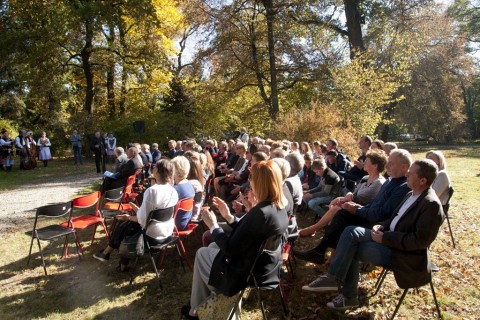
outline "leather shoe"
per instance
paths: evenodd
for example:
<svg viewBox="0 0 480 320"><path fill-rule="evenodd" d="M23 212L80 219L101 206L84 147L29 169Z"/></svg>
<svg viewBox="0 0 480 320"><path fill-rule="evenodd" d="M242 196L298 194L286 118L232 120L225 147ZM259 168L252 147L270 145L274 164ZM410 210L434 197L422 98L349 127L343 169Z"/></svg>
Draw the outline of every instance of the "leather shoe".
<svg viewBox="0 0 480 320"><path fill-rule="evenodd" d="M313 249L305 251L298 251L294 249L293 252L294 256L299 259L302 260L318 264L324 264L324 255L317 252Z"/></svg>

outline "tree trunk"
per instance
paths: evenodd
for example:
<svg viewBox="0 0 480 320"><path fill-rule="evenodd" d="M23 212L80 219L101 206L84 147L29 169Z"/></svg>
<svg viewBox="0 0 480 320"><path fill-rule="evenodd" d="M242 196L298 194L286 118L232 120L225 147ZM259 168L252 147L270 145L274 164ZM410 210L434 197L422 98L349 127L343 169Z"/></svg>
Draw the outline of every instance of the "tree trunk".
<svg viewBox="0 0 480 320"><path fill-rule="evenodd" d="M113 51L111 51L107 69L107 84L106 82L107 90L107 102L109 109L110 116L114 116L116 111L115 98L115 91L114 87L115 79L115 57ZM109 34L107 38L109 48L113 50L114 46L115 36L115 26L110 23L109 30Z"/></svg>
<svg viewBox="0 0 480 320"><path fill-rule="evenodd" d="M278 90L277 77L277 73L275 55L275 50L274 27L273 25L275 17L275 11L273 7L273 0L263 0L263 4L266 10L267 24L268 49L269 53L270 78L271 96L270 98L271 104L269 107L269 113L272 119L275 120L279 112Z"/></svg>
<svg viewBox="0 0 480 320"><path fill-rule="evenodd" d="M93 108L94 86L94 77L90 60L92 47L93 37L93 23L91 19L87 19L85 22L86 35L85 36L85 43L84 47L81 52L82 62L82 66L84 73L86 82L85 105L84 107L86 112L89 114L93 114Z"/></svg>
<svg viewBox="0 0 480 320"><path fill-rule="evenodd" d="M271 108L271 100L268 96L266 92L263 80L263 76L258 59L258 51L257 49L255 29L256 10L253 10L251 20L249 24L250 40L250 45L252 62L256 77L258 86L260 93L260 95L264 101L269 111Z"/></svg>
<svg viewBox="0 0 480 320"><path fill-rule="evenodd" d="M121 83L120 94L119 109L120 115L124 115L126 111L126 99L127 87L128 74L126 68L126 63L125 59L122 60L123 64L122 66ZM123 25L119 25L119 37L120 43L123 49L125 50L127 46L125 40L125 31Z"/></svg>
<svg viewBox="0 0 480 320"><path fill-rule="evenodd" d="M350 50L350 58L354 60L356 53L365 51L361 27L361 16L359 10L359 0L344 0L345 13L348 33L349 44Z"/></svg>

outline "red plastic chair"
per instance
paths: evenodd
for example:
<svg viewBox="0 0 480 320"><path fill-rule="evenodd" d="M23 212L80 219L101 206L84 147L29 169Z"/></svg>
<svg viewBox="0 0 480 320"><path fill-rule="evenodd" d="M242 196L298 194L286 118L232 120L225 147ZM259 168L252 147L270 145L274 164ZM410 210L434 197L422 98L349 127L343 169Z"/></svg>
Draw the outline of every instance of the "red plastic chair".
<svg viewBox="0 0 480 320"><path fill-rule="evenodd" d="M75 198L72 202L73 206L73 209L79 209L94 208L94 212L90 215L83 215L75 217L71 219L72 227L76 230L83 230L93 225L94 229L92 236L92 240L91 244L93 245L93 240L94 242L97 226L100 224L103 228L107 238L109 238L109 234L106 227L103 215L99 209L99 202L101 195L99 191L87 195ZM63 227L68 227L70 221L66 221L62 223L59 225ZM67 253L68 237L65 242L65 246L64 250L66 256ZM83 249L80 245L80 249L83 253ZM80 244L78 237L76 234L77 240Z"/></svg>
<svg viewBox="0 0 480 320"><path fill-rule="evenodd" d="M178 237L178 242L184 259L191 270L194 270L189 260L183 243L182 238L184 239L190 235L199 225L194 223L189 223L186 228L186 229L179 231L176 225L174 227L174 235ZM194 197L179 200L176 206L174 216L175 221L179 210L185 211L189 211L193 210L194 201Z"/></svg>
<svg viewBox="0 0 480 320"><path fill-rule="evenodd" d="M102 209L111 210L116 210L131 211L131 206L130 208L129 202L133 200L136 196L137 195L133 193L133 184L135 183L137 174L136 174L129 176L123 190L123 195L120 204L117 202L107 202L103 204Z"/></svg>

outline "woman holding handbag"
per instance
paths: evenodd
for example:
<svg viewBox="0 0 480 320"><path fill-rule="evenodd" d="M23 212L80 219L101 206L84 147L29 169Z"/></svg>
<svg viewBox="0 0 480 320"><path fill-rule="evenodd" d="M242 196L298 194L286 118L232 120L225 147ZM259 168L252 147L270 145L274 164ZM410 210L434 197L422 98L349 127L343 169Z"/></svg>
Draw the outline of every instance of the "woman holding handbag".
<svg viewBox="0 0 480 320"><path fill-rule="evenodd" d="M116 216L116 219L123 221L114 230L111 236L109 244L104 250L98 253L94 254L94 258L104 262L109 260L111 252L119 248L126 238L135 234L140 235L142 229L147 228L145 234L147 238L151 238L156 241L161 241L171 236L174 228L174 221L173 217L169 220L165 222L152 221L147 227L146 225L148 214L152 211L158 209L163 209L175 206L178 201L178 195L173 186L173 177L174 169L169 159L162 159L157 162L152 174L157 182L145 191L142 205L138 207L132 203L130 203L132 210L136 215L125 214ZM126 272L129 260L127 257L121 257L119 266L117 268L117 272Z"/></svg>

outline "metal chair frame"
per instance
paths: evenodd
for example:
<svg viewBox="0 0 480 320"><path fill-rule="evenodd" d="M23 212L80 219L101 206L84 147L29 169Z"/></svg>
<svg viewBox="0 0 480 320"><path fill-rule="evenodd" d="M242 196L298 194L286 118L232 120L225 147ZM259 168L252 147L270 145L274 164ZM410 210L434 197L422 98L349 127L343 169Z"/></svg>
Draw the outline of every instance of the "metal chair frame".
<svg viewBox="0 0 480 320"><path fill-rule="evenodd" d="M33 242L36 237L45 275L48 275L42 248L39 240L46 241L53 240L57 238L63 237L67 240L69 235L73 234L76 240L75 242L78 256L80 260L81 255L79 248L80 245L77 238L76 231L73 227L72 222L72 201L68 202L44 206L37 208L32 232L27 233L32 236L27 263L28 267L31 258ZM68 223L67 227L63 227L57 224L47 226L41 228L37 228L38 221L38 217L57 218L68 215ZM65 252L65 248L64 246L63 252Z"/></svg>
<svg viewBox="0 0 480 320"><path fill-rule="evenodd" d="M375 296L379 291L389 271L391 271L391 270L387 268L383 268L383 269L378 278L375 284L375 291L373 295L371 296ZM442 318L440 309L436 296L433 284L432 279L430 279L429 283L434 300L438 315L439 320L440 319ZM397 304L393 314L392 315L390 319L393 320L395 317L407 293L410 288L406 288L403 292L401 297ZM418 287L414 289L418 290Z"/></svg>
<svg viewBox="0 0 480 320"><path fill-rule="evenodd" d="M452 230L450 222L450 217L448 213L450 205L450 201L452 197L454 192L454 188L451 186L450 185L449 192L449 197L446 205L443 206L444 214L445 214L451 238L453 247L456 248L456 246Z"/></svg>
<svg viewBox="0 0 480 320"><path fill-rule="evenodd" d="M159 269L163 262L166 250L169 246L174 244L177 250L182 268L186 272L178 242L178 237L172 234L171 236L160 243L152 246L148 241L145 240L146 250L153 266L155 273L156 277L159 282L160 289L163 290L163 286L160 277L160 273ZM146 222L146 227L144 230L144 237L146 237L146 230L151 222L152 221L165 222L172 219L175 211L175 207L171 207L167 208L154 210L150 212ZM134 275L139 258L137 254L134 263L130 272L130 280L129 285L132 285L134 279ZM162 252L159 258L157 263L152 254L152 253Z"/></svg>
<svg viewBox="0 0 480 320"><path fill-rule="evenodd" d="M260 305L263 319L267 320L266 310L263 301L261 297L260 290L273 290L278 288L284 313L286 317L288 315L288 311L285 294L282 283L282 280L279 275L279 282L276 288L271 288L261 287L261 284L258 283L256 278L254 274L254 270L257 262L260 257L264 252L269 251L274 243L281 241L282 237L281 235L274 235L264 241L261 245L253 264L251 268L247 280L249 284L252 279L257 293L257 299ZM243 296L245 292L244 288L240 293L237 301L228 318L230 320L234 317L236 310L240 311L240 307ZM282 261L277 265L278 270L279 272L282 265ZM283 243L281 242L281 247L283 251Z"/></svg>

